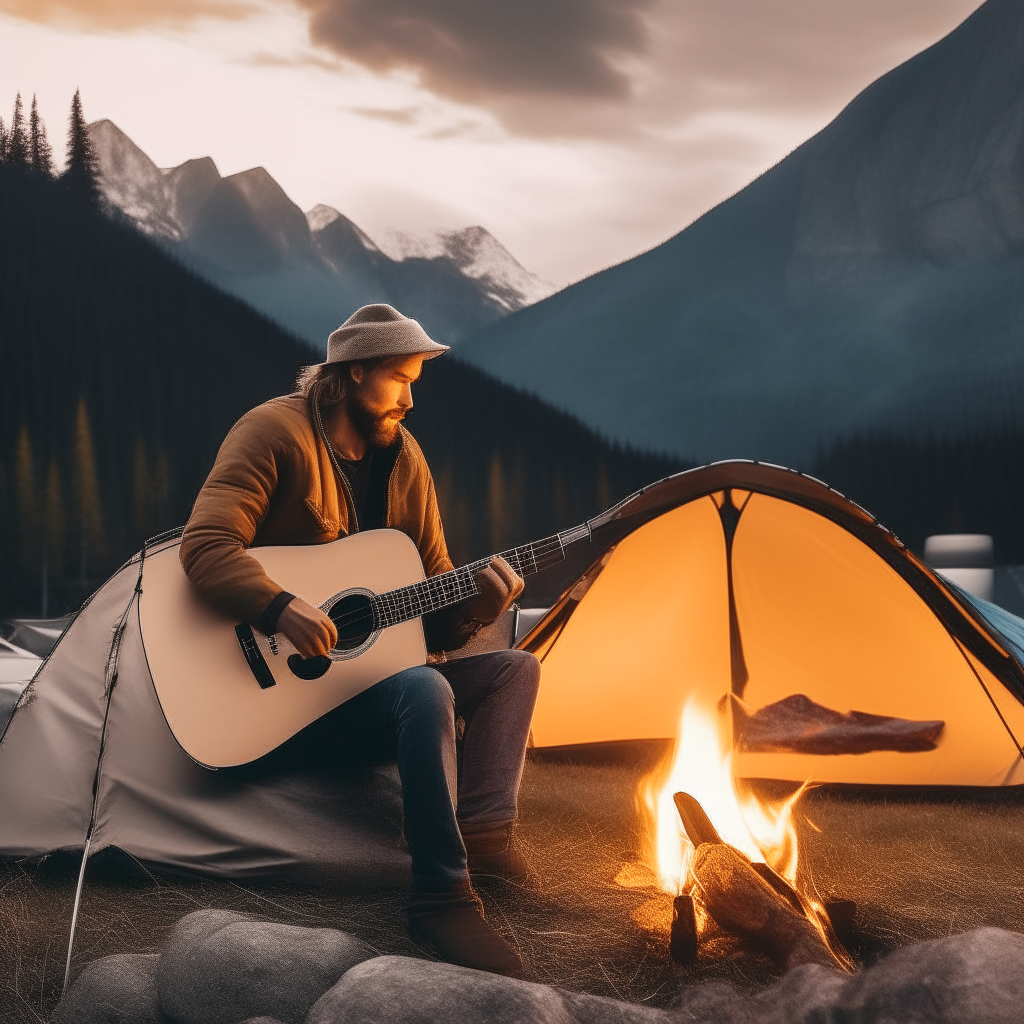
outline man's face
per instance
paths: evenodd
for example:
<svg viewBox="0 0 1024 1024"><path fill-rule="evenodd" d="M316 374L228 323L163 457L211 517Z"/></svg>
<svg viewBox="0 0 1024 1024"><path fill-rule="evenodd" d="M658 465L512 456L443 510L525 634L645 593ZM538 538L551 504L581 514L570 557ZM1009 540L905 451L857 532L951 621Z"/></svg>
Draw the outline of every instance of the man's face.
<svg viewBox="0 0 1024 1024"><path fill-rule="evenodd" d="M419 378L425 357L421 355L392 357L367 372L360 363L352 366L352 384L346 397L347 412L356 428L371 447L388 447L395 441L400 421L413 406L411 386Z"/></svg>

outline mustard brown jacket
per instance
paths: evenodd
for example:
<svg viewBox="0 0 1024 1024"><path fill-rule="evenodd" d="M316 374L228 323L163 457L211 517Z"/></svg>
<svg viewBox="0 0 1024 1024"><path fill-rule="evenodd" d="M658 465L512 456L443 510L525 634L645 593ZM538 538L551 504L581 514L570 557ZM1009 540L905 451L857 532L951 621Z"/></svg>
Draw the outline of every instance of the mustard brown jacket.
<svg viewBox="0 0 1024 1024"><path fill-rule="evenodd" d="M245 550L254 545L299 545L331 542L359 529L348 488L329 451L317 407L296 394L267 401L244 415L233 427L222 444L213 467L198 496L181 540L180 559L190 581L214 606L243 621L256 625L284 591ZM398 445L387 486L385 526L405 532L417 545L427 577L452 569L445 541L431 473L420 447L409 432L400 425Z"/></svg>

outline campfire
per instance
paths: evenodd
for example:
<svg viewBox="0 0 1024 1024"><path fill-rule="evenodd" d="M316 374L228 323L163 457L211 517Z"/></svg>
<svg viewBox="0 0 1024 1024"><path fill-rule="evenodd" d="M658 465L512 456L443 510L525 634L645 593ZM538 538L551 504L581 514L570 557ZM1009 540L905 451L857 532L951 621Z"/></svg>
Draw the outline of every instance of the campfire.
<svg viewBox="0 0 1024 1024"><path fill-rule="evenodd" d="M696 696L690 698L681 717L671 764L645 780L642 794L650 819L650 862L661 888L674 896L670 949L676 959L685 962L695 959L701 944L725 934L768 956L781 969L812 962L851 971L852 961L835 933L851 924L854 906L847 901L823 902L809 891L800 878L798 840L792 813L807 784L786 800L774 804L737 791L732 774L732 707L728 696L711 707Z"/></svg>

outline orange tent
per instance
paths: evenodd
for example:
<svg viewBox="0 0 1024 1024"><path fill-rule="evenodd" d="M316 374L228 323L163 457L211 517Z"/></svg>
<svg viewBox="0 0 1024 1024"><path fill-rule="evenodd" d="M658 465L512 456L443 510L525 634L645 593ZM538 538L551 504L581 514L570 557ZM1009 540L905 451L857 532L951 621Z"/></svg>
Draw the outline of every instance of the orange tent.
<svg viewBox="0 0 1024 1024"><path fill-rule="evenodd" d="M931 571L866 511L817 480L776 466L730 461L683 473L648 487L593 521L592 564L519 644L543 659L542 691L533 727L534 743L544 747L673 736L686 698L697 692L733 714L737 774L745 777L854 783L1002 786L1024 783L1024 649L1024 622L966 595Z"/></svg>

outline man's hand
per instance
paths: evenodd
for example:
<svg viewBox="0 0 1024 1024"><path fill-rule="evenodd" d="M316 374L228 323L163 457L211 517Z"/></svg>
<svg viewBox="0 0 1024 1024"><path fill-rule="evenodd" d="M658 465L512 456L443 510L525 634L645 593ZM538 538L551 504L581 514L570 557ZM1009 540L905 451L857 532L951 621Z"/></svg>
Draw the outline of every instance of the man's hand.
<svg viewBox="0 0 1024 1024"><path fill-rule="evenodd" d="M277 631L283 634L292 644L300 655L305 658L327 655L337 641L337 630L332 620L320 609L309 604L296 596L282 610L278 619Z"/></svg>
<svg viewBox="0 0 1024 1024"><path fill-rule="evenodd" d="M524 589L524 582L501 556L494 556L488 565L474 575L474 582L479 593L468 605L470 615L479 622L489 624L495 621L502 613L508 609Z"/></svg>

